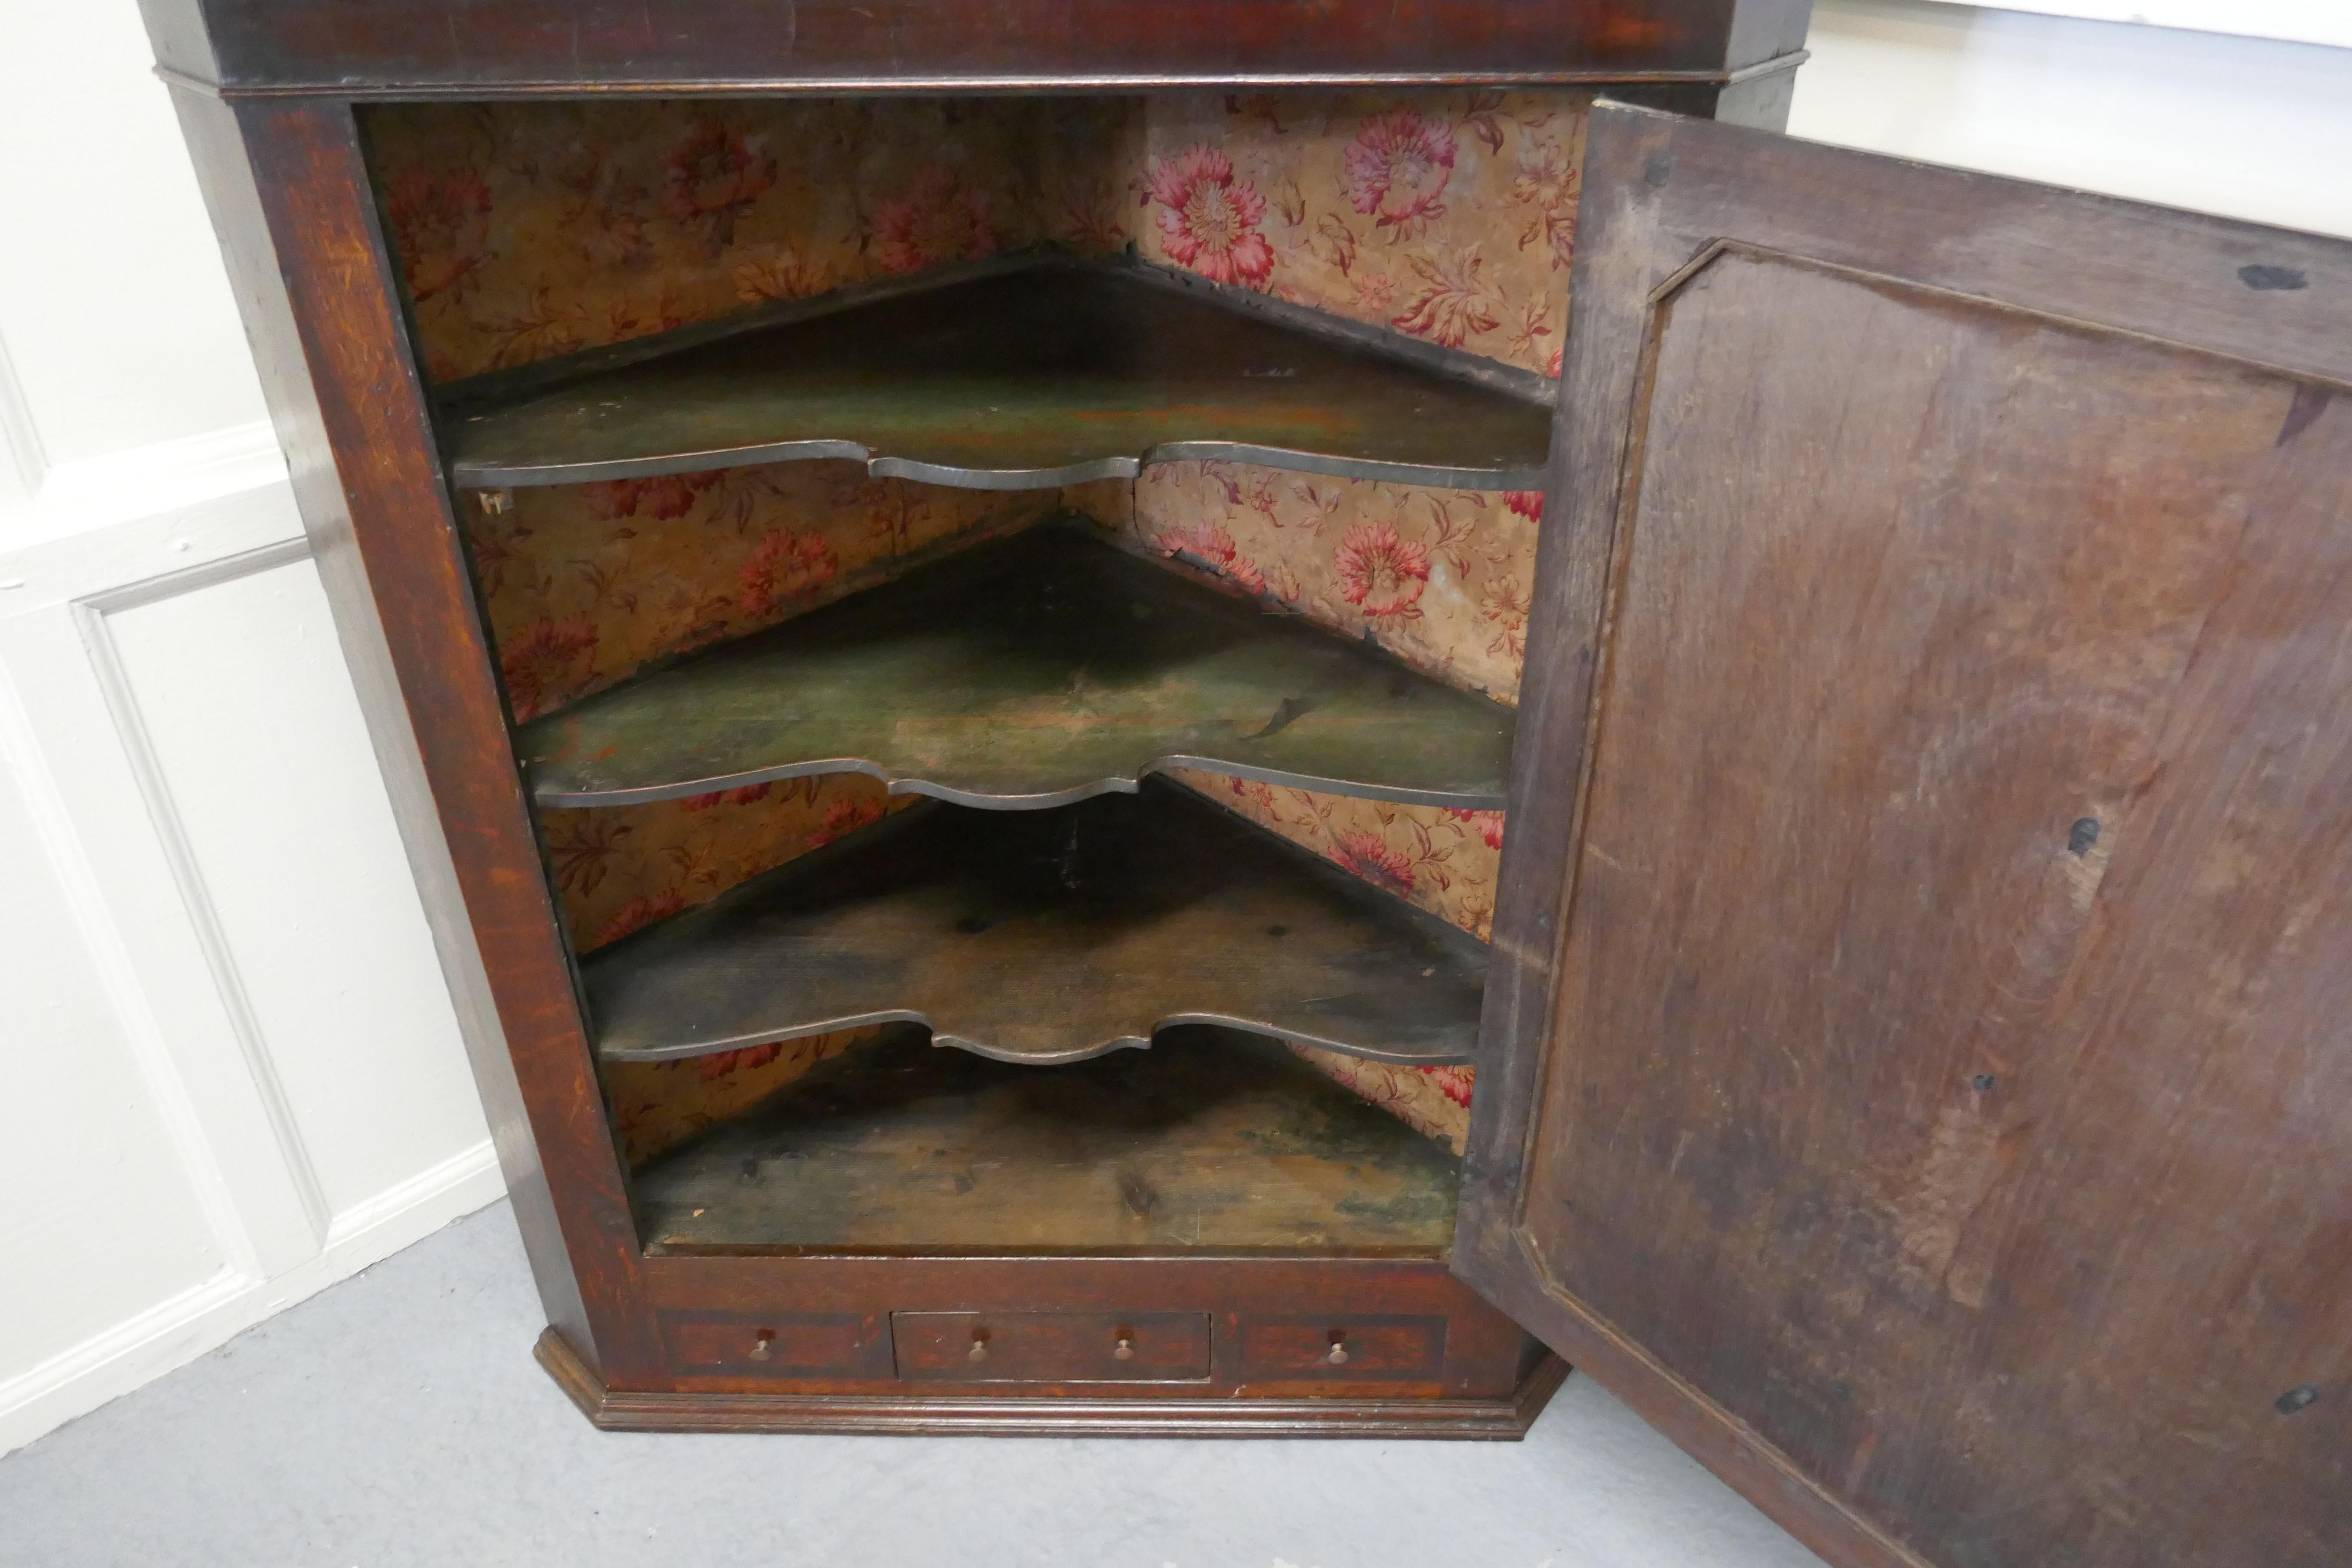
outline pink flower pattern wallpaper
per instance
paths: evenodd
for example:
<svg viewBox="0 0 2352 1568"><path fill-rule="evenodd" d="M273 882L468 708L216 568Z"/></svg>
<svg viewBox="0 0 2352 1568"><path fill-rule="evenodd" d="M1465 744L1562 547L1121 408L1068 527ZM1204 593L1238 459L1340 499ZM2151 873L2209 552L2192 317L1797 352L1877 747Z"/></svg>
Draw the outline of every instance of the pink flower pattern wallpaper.
<svg viewBox="0 0 2352 1568"><path fill-rule="evenodd" d="M409 290L427 375L441 383L890 276L907 274L1051 240L1087 245L1086 205L1105 201L1066 162L1125 142L1133 104L1118 100L878 99L524 103L445 108L390 105L369 112L366 130L382 177L383 216ZM1107 227L1095 247L1125 243Z"/></svg>
<svg viewBox="0 0 2352 1568"><path fill-rule="evenodd" d="M1056 510L1051 492L987 492L868 478L861 463L828 461L786 463L635 480L517 489L503 513L464 508L463 523L510 703L520 722L623 679L648 661L751 632L878 581L912 555L997 536L1041 520Z"/></svg>
<svg viewBox="0 0 2352 1568"><path fill-rule="evenodd" d="M856 463L794 463L610 483L520 489L501 514L468 508L463 518L495 649L517 718L523 721L624 678L647 661L759 628L872 583L909 556L977 542L1029 524L1054 510L1052 495L998 494L871 479ZM561 907L577 949L586 952L877 818L890 802L876 780L844 774L756 785L688 799L617 808L542 811L542 836ZM761 1098L871 1030L667 1063L616 1065L605 1072L606 1089L629 1157L640 1161Z"/></svg>
<svg viewBox="0 0 2352 1568"><path fill-rule="evenodd" d="M747 879L866 825L908 801L889 798L878 782L858 774L836 774L754 785L683 800L615 808L544 810L541 815L542 835L562 913L577 950L584 953L715 896ZM604 1069L605 1087L626 1156L635 1164L757 1101L819 1063L875 1035L868 1028L720 1053L674 1062L614 1064Z"/></svg>
<svg viewBox="0 0 2352 1568"><path fill-rule="evenodd" d="M1412 806L1313 792L1188 770L1171 774L1175 780L1390 893L1426 910L1485 940L1491 940L1494 899L1505 820L1503 812ZM1464 1152L1475 1069L1468 1067L1415 1068L1377 1062L1295 1044L1291 1048L1309 1064L1415 1128Z"/></svg>
<svg viewBox="0 0 2352 1568"><path fill-rule="evenodd" d="M366 123L429 377L441 383L791 300L1045 243L1101 252L1135 245L1147 258L1531 370L1557 372L1589 93L1417 89L1399 92L1076 99L917 99L544 103L373 109Z"/></svg>
<svg viewBox="0 0 2352 1568"><path fill-rule="evenodd" d="M1234 463L1185 461L1147 467L1135 485L1130 514L1111 523L1142 548L1218 575L1243 592L1268 598L1347 637L1369 637L1398 658L1454 685L1516 700L1531 593L1535 538L1543 503L1539 492L1439 489L1304 474Z"/></svg>
<svg viewBox="0 0 2352 1568"><path fill-rule="evenodd" d="M1558 374L1587 95L1429 89L1400 93L1179 94L1134 99L555 103L372 109L366 125L428 376L445 382L885 277L910 274L1043 242L1144 258L1527 369ZM1138 479L1010 495L872 479L856 464L824 461L514 492L509 510L462 512L503 678L519 720L551 710L660 658L758 628L880 581L913 558L1027 526L1065 507L1096 518L1125 544L1382 648L1447 682L1509 703L1518 688L1540 495L1402 487L1209 461L1154 465ZM863 775L831 775L632 808L542 813L551 874L576 945L590 951L877 818L894 803ZM1181 782L1378 886L1485 937L1491 921L1502 814L1412 808L1190 773ZM674 1063L616 1066L605 1083L630 1160L639 1162L751 1104L873 1032L855 1032ZM1466 1133L1471 1070L1400 1068L1294 1047L1333 1079L1459 1152Z"/></svg>
<svg viewBox="0 0 2352 1568"><path fill-rule="evenodd" d="M1526 92L1422 89L1414 91L1171 96L1150 100L1143 116L1142 159L1128 183L1147 216L1134 235L1144 255L1232 283L1518 366L1558 375L1589 94L1562 89Z"/></svg>

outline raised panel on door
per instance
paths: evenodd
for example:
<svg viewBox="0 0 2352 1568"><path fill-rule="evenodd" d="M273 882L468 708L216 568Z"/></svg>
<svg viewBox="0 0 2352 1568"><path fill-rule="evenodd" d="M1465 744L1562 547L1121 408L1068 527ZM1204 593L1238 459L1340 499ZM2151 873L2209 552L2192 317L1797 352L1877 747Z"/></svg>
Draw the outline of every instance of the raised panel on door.
<svg viewBox="0 0 2352 1568"><path fill-rule="evenodd" d="M1540 557L1475 1118L1455 1268L1839 1563L2316 1564L2352 1561L2352 246L1609 107L1593 116L1554 490L1565 499Z"/></svg>

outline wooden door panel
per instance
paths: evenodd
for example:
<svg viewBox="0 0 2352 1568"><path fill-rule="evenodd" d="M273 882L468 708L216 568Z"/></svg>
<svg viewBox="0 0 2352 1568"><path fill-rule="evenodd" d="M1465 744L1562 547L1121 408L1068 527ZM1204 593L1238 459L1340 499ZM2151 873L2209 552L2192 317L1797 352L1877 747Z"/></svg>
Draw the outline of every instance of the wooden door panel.
<svg viewBox="0 0 2352 1568"><path fill-rule="evenodd" d="M1522 719L1488 1028L1457 1268L1839 1563L2320 1563L2352 1552L2352 247L1612 110L1596 118L1561 439L1565 513L1546 542L1528 666L1548 689Z"/></svg>

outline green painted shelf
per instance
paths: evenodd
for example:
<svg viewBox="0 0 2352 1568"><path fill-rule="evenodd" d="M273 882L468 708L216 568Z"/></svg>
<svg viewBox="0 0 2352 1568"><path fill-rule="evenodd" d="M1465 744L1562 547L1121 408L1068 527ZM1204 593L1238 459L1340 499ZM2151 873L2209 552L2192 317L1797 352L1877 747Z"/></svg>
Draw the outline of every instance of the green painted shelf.
<svg viewBox="0 0 2352 1568"><path fill-rule="evenodd" d="M520 726L516 743L536 800L549 805L605 805L677 797L807 773L859 771L887 780L892 790L998 807L1036 808L1134 787L1147 773L1180 766L1363 797L1467 808L1499 808L1515 728L1510 708L1443 684L1377 653L1125 553L1083 525L1045 525L961 552L766 631L687 658Z"/></svg>
<svg viewBox="0 0 2352 1568"><path fill-rule="evenodd" d="M1451 1245L1461 1163L1450 1151L1328 1080L1273 1041L1222 1030L1194 1029L1160 1049L1038 1070L928 1048L918 1031L891 1035L824 1064L747 1113L654 1159L634 1175L631 1190L645 1244L656 1252L865 1249L892 1251L1033 1249L1103 1252L1171 1247L1435 1256Z"/></svg>
<svg viewBox="0 0 2352 1568"><path fill-rule="evenodd" d="M1139 796L1105 795L1052 813L1003 813L920 802L585 957L580 966L598 1055L605 1060L665 1060L893 1021L929 1025L937 1042L1003 1060L1051 1065L1149 1044L1155 1030L1176 1024L1219 1024L1378 1059L1430 1064L1467 1060L1477 1035L1488 950L1472 935L1162 780Z"/></svg>
<svg viewBox="0 0 2352 1568"><path fill-rule="evenodd" d="M487 377L449 388L443 424L448 468L457 485L473 489L574 483L803 458L863 458L875 474L982 489L1034 489L1135 474L1145 462L1211 458L1405 483L1517 490L1543 485L1551 416L1547 382L1402 337L1207 285L1192 286L1138 263L1045 256L1018 258L942 281L866 289Z"/></svg>

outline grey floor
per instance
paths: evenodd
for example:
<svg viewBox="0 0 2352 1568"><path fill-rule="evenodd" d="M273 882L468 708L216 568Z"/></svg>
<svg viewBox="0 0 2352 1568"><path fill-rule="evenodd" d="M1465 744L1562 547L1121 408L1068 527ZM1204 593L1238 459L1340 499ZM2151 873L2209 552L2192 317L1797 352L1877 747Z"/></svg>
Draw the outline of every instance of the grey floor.
<svg viewBox="0 0 2352 1568"><path fill-rule="evenodd" d="M501 1203L244 1334L200 1361L0 1460L0 1564L14 1568L96 1564L479 1568L506 1564L826 1565L1069 1565L1079 1568L1819 1568L1818 1561L1587 1380L1572 1377L1524 1444L855 1438L596 1434L538 1370L527 1352L541 1322L509 1212Z"/></svg>

